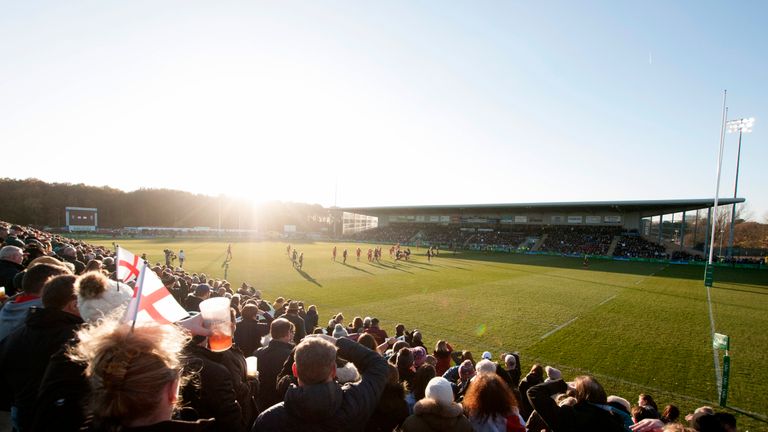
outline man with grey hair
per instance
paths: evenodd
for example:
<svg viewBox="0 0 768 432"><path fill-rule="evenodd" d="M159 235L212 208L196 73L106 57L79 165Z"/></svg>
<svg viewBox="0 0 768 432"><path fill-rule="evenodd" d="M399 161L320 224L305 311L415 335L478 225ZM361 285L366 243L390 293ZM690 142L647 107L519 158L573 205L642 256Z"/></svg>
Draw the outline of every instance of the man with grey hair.
<svg viewBox="0 0 768 432"><path fill-rule="evenodd" d="M360 430L367 422L378 404L388 377L388 366L386 360L379 354L347 338L336 339L326 335L308 335L297 346L294 354L293 373L298 379L298 386L291 386L287 391L283 401L266 410L257 419L251 431L353 430ZM362 379L358 382L341 385L335 381L337 355L342 358L352 362L360 373Z"/></svg>
<svg viewBox="0 0 768 432"><path fill-rule="evenodd" d="M15 275L24 270L23 261L23 252L21 248L14 246L4 246L0 251L0 287L5 287L5 292L8 297L15 295L16 291L13 282Z"/></svg>

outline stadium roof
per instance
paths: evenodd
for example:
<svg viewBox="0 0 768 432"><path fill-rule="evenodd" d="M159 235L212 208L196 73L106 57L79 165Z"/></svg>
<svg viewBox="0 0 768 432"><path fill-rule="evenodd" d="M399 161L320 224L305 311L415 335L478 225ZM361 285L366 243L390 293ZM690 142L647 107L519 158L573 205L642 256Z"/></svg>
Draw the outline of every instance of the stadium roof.
<svg viewBox="0 0 768 432"><path fill-rule="evenodd" d="M676 213L701 209L705 209L714 205L714 198L707 198L703 199L661 200L607 201L563 202L523 203L492 204L436 205L412 206L356 207L350 207L338 208L341 210L354 213L379 215L390 214L402 214L406 211L410 214L443 214L473 212L508 212L512 211L573 212L584 212L588 213L610 211L621 213L631 213L638 212L643 216L647 216ZM746 202L744 198L720 198L718 205L727 205Z"/></svg>

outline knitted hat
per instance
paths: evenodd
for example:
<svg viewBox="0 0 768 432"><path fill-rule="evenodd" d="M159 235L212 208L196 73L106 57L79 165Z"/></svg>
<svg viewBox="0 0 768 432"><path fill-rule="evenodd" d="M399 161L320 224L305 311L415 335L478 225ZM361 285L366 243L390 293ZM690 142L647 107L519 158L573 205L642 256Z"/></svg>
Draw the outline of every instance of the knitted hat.
<svg viewBox="0 0 768 432"><path fill-rule="evenodd" d="M427 354L425 348L420 346L418 346L411 349L413 351L414 365L417 368L425 363Z"/></svg>
<svg viewBox="0 0 768 432"><path fill-rule="evenodd" d="M545 370L548 376L547 381L551 381L561 379L562 376L560 371L559 370L555 368L550 366L545 366Z"/></svg>
<svg viewBox="0 0 768 432"><path fill-rule="evenodd" d="M504 360L506 368L506 369L510 370L515 368L517 364L517 362L515 356L511 354L509 354L505 356Z"/></svg>
<svg viewBox="0 0 768 432"><path fill-rule="evenodd" d="M336 377L339 384L343 384L348 383L355 382L360 380L360 376L357 369L352 362L348 362L342 367L337 367L336 372Z"/></svg>
<svg viewBox="0 0 768 432"><path fill-rule="evenodd" d="M94 322L109 315L122 313L130 301L133 295L133 290L125 284L116 282L108 279L99 273L91 272L78 279L77 284L77 303L82 319L88 322Z"/></svg>
<svg viewBox="0 0 768 432"><path fill-rule="evenodd" d="M342 324L336 324L334 328L332 336L335 338L340 338L349 336L347 331Z"/></svg>
<svg viewBox="0 0 768 432"><path fill-rule="evenodd" d="M481 375L486 374L494 374L496 370L496 365L491 361L487 359L484 359L477 363L475 367L477 374Z"/></svg>
<svg viewBox="0 0 768 432"><path fill-rule="evenodd" d="M425 397L436 401L442 405L450 405L454 400L454 394L450 382L444 378L440 377L435 377L430 380L426 387L425 393Z"/></svg>
<svg viewBox="0 0 768 432"><path fill-rule="evenodd" d="M459 368L459 375L461 379L464 379L473 376L475 372L475 369L473 363L469 360L464 360L461 364Z"/></svg>

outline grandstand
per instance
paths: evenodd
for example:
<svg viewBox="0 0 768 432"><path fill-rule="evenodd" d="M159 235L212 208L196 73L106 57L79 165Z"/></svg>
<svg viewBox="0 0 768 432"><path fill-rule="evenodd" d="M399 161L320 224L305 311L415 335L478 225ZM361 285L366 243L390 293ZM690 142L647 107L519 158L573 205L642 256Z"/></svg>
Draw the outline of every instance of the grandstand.
<svg viewBox="0 0 768 432"><path fill-rule="evenodd" d="M353 215L362 215L377 222L369 224L370 229L342 230L344 237L351 240L428 246L433 245L448 249L519 251L571 255L595 255L629 259L636 258L696 260L707 253L713 214L714 199L688 199L681 200L614 201L467 205L371 207L349 207L340 209L348 220ZM719 199L719 205L726 206L745 202L744 198Z"/></svg>

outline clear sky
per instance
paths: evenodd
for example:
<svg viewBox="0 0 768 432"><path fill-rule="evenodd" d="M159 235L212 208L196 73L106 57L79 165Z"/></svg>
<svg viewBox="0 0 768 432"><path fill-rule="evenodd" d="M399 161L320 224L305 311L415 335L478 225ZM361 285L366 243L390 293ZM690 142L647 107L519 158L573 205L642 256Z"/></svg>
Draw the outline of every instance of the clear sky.
<svg viewBox="0 0 768 432"><path fill-rule="evenodd" d="M754 218L768 216L768 108L768 2L658 1L631 2L513 1L126 1L0 1L0 146L4 155L0 176L113 186L125 190L158 186L208 194L333 204L337 184L339 206L693 198L714 196L723 89L728 89L729 118L757 117L754 132L743 139L739 194L747 199ZM721 196L733 195L737 135L727 135Z"/></svg>

